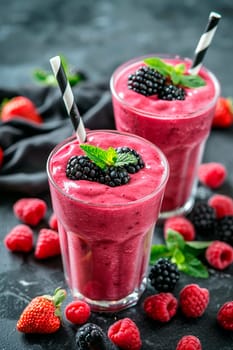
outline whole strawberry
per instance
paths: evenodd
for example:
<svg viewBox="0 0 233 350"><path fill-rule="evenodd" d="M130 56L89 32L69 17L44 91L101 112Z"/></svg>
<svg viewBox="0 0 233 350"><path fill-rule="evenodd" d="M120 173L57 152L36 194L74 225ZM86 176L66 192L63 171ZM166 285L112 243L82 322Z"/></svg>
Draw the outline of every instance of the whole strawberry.
<svg viewBox="0 0 233 350"><path fill-rule="evenodd" d="M60 327L61 323L61 312L60 308L62 303L66 296L66 291L59 288L55 290L53 297L49 295L38 296L31 300L31 301L24 310L21 315L18 321L16 326L17 330L23 333L38 333L42 334L47 333L53 333L57 331Z"/></svg>
<svg viewBox="0 0 233 350"><path fill-rule="evenodd" d="M17 96L8 101L4 103L3 101L3 104L1 112L1 121L6 122L16 118L22 118L25 120L39 124L43 122L42 118L38 113L36 107L32 101L30 99L23 96Z"/></svg>
<svg viewBox="0 0 233 350"><path fill-rule="evenodd" d="M232 100L229 98L220 97L217 102L216 108L214 116L212 123L212 126L215 127L226 128L230 127L233 123L233 109Z"/></svg>

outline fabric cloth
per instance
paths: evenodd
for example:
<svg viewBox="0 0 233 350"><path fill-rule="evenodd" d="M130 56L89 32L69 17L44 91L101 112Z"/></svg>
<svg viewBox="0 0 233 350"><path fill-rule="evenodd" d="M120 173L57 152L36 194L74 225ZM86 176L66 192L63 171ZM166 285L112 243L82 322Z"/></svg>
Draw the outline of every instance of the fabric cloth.
<svg viewBox="0 0 233 350"><path fill-rule="evenodd" d="M4 161L3 166L0 171L0 191L22 192L29 195L35 195L43 192L48 189L48 182L46 170L46 164L48 156L51 151L57 144L73 134L74 130L70 119L67 113L58 87L44 87L32 86L30 87L25 87L19 90L8 90L0 89L0 102L5 98L11 98L18 95L22 95L31 99L37 107L39 113L43 118L44 122L40 125L19 119L15 119L7 122L0 122L0 145L4 151ZM84 122L85 127L89 129L115 129L110 92L108 84L100 82L95 84L85 81L72 88L75 99Z"/></svg>

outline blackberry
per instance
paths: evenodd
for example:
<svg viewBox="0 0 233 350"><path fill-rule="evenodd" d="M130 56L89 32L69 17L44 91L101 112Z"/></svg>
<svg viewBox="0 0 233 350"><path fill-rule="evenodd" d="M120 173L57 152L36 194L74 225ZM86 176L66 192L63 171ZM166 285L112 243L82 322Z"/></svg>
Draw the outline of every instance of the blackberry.
<svg viewBox="0 0 233 350"><path fill-rule="evenodd" d="M79 328L76 334L76 340L77 350L116 350L117 348L108 338L107 336L99 326L93 323L87 323L85 324Z"/></svg>
<svg viewBox="0 0 233 350"><path fill-rule="evenodd" d="M87 156L74 156L69 159L69 160L66 167L66 176L71 179L74 180L82 180L97 181L100 175L101 171L101 169L92 162L90 160Z"/></svg>
<svg viewBox="0 0 233 350"><path fill-rule="evenodd" d="M215 210L206 203L204 202L199 202L199 203L195 205L192 211L189 215L189 218L192 222L195 228L197 233L204 236L208 236L213 235L216 222L216 217Z"/></svg>
<svg viewBox="0 0 233 350"><path fill-rule="evenodd" d="M170 262L170 260L166 258L160 258L157 262L151 269L151 270L149 274L149 278L151 282L151 284L157 291L162 292L169 292L171 291L175 288L176 284L180 277L180 273L179 272L176 264Z"/></svg>
<svg viewBox="0 0 233 350"><path fill-rule="evenodd" d="M144 162L143 162L142 158L135 150L128 147L120 147L116 148L117 153L130 153L134 155L137 159L137 163L135 164L130 164L123 167L130 173L133 174L137 172L145 166Z"/></svg>
<svg viewBox="0 0 233 350"><path fill-rule="evenodd" d="M66 176L73 180L85 180L98 182L109 186L114 187L122 185L128 183L130 179L129 175L126 169L122 167L108 167L104 170L103 170L92 162L87 156L74 156L69 159L66 168Z"/></svg>
<svg viewBox="0 0 233 350"><path fill-rule="evenodd" d="M128 88L131 89L136 92L146 96L149 96L157 94L165 83L165 78L157 71L152 68L146 66L142 66L133 74L129 75L128 80Z"/></svg>
<svg viewBox="0 0 233 350"><path fill-rule="evenodd" d="M223 241L233 246L233 216L225 216L224 218L218 219L215 228L215 239L218 240Z"/></svg>
<svg viewBox="0 0 233 350"><path fill-rule="evenodd" d="M171 84L167 84L163 86L163 87L158 93L158 95L159 99L166 100L185 100L185 91L183 88L175 86Z"/></svg>

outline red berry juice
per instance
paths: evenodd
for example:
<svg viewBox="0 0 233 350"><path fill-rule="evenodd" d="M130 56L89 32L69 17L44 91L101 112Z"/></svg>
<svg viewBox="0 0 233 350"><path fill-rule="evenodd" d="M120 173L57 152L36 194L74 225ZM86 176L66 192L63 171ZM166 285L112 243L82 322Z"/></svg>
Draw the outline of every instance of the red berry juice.
<svg viewBox="0 0 233 350"><path fill-rule="evenodd" d="M162 212L161 217L167 217L183 213L189 211L193 205L196 185L197 170L201 161L206 140L209 134L216 103L220 90L218 82L212 73L202 67L200 75L206 82L206 86L195 88L185 88L186 94L185 100L166 101L158 99L157 95L146 97L127 88L128 76L136 71L140 67L145 65L143 61L146 57L141 57L134 60L129 61L118 68L114 73L111 80L111 86L116 127L120 131L129 132L138 135L147 139L158 146L164 153L168 160L170 168L170 173L162 205ZM172 64L184 63L188 71L192 61L186 59L162 57L167 63Z"/></svg>
<svg viewBox="0 0 233 350"><path fill-rule="evenodd" d="M137 151L143 159L145 167L135 174L131 174L129 183L114 188L100 183L83 180L71 180L66 177L66 164L71 156L84 154L76 138L71 138L56 147L50 156L48 163L48 171L51 194L54 211L58 219L59 232L64 266L67 281L75 297L85 299L97 311L115 311L135 304L145 288L146 282L146 275L154 226L159 213L165 186L168 176L168 165L166 159L160 150L149 142L137 136L111 131L104 130L100 131L88 131L87 136L87 143L103 148L127 146Z"/></svg>

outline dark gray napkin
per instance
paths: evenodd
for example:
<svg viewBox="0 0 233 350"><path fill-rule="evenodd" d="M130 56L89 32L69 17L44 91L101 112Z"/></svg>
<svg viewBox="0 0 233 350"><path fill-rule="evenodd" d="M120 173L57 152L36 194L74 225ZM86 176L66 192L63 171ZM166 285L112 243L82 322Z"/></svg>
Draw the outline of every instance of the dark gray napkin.
<svg viewBox="0 0 233 350"><path fill-rule="evenodd" d="M70 120L65 109L60 92L58 87L41 87L33 86L31 87L24 87L19 90L10 90L0 89L0 102L5 98L10 98L18 95L22 95L31 99L36 105L45 122L42 125L38 125L18 119L7 122L0 122L0 145L4 151L4 161L3 166L0 171L0 191L20 192L29 195L36 195L45 191L48 189L48 183L46 171L46 163L49 153L57 144L73 134L74 131ZM99 83L83 82L73 88L75 99L86 128L93 129L114 129L115 127L112 108L111 97L108 84L104 83Z"/></svg>

